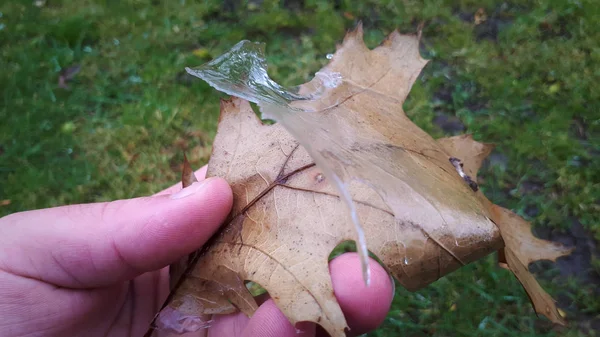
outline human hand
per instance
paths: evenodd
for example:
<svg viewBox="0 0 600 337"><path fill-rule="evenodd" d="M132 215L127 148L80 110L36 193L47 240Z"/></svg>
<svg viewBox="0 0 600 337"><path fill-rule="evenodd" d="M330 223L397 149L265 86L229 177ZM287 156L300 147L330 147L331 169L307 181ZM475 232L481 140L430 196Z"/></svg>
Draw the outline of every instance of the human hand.
<svg viewBox="0 0 600 337"><path fill-rule="evenodd" d="M142 336L168 294L168 265L202 246L218 228L230 210L232 201L231 189L222 178L209 178L182 190L178 187L173 187L151 197L92 204L67 206L12 214L0 219L0 336ZM393 285L383 268L372 260L372 284L368 289L363 285L358 258L355 254L345 254L329 263L335 292L353 333L362 333L379 325L385 317L393 296ZM267 299L251 319L240 313L214 317L210 328L186 336L221 336L284 337L297 335L296 330L277 308L272 300ZM320 335L314 324L304 323L297 327L304 332L303 336ZM196 174L204 178L205 169Z"/></svg>

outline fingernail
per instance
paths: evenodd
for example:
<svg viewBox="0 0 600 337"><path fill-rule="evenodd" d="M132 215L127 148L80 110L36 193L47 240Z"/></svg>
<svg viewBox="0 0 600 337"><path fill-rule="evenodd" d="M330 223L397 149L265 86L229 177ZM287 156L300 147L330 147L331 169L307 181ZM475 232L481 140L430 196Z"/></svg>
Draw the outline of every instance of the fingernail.
<svg viewBox="0 0 600 337"><path fill-rule="evenodd" d="M178 192L171 195L169 199L181 199L192 195L198 192L204 188L208 184L206 184L209 179L206 179L200 182L196 182L189 186L185 188L184 188Z"/></svg>
<svg viewBox="0 0 600 337"><path fill-rule="evenodd" d="M395 288L396 290L395 280L394 278L391 274L389 275L392 287L392 300L395 296Z"/></svg>

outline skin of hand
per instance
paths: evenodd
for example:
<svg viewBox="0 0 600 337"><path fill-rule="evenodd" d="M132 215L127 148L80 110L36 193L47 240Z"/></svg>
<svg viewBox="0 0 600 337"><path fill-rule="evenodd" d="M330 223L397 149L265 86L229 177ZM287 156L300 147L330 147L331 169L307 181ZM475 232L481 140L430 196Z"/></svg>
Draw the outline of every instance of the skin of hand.
<svg viewBox="0 0 600 337"><path fill-rule="evenodd" d="M0 219L0 336L142 336L168 294L168 268L169 264L201 247L219 227L229 213L232 202L231 188L222 178L207 178L184 189L174 186L154 196L103 203L75 205L11 214ZM330 262L330 269L335 293L350 326L351 336L375 329L383 320L390 307L393 296L393 283L383 268L371 260L372 284L367 288L362 280L357 254L347 253ZM313 323L303 322L293 327L271 299L262 298L260 307L251 319L240 313L213 317L212 327L184 336L225 337L247 336L252 337L325 336L324 332ZM196 173L199 178L205 175L204 167ZM159 336L169 335L158 331Z"/></svg>

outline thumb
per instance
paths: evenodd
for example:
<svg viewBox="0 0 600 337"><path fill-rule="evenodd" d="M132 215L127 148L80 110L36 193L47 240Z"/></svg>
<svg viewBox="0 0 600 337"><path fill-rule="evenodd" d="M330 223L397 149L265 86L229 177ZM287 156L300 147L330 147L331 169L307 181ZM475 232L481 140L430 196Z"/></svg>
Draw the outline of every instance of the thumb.
<svg viewBox="0 0 600 337"><path fill-rule="evenodd" d="M14 214L0 219L0 269L18 275L36 279L62 287L77 288L99 287L130 279L140 274L161 268L201 247L217 229L230 211L232 202L231 188L222 178L210 178L194 184L174 194L102 203L66 206Z"/></svg>

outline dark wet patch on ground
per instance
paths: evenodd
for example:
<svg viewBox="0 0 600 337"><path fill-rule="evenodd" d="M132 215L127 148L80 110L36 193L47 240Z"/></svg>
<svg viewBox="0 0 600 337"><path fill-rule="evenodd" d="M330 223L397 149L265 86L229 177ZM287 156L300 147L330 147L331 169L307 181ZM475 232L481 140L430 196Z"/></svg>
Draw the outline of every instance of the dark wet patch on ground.
<svg viewBox="0 0 600 337"><path fill-rule="evenodd" d="M549 20L541 22L538 26L541 36L542 40L547 40L555 38L563 38L568 39L572 37L572 35L567 25L570 20L564 16L560 16L553 20Z"/></svg>
<svg viewBox="0 0 600 337"><path fill-rule="evenodd" d="M563 231L546 227L536 227L534 230L535 235L541 238L562 244L569 247L575 247L573 253L568 256L560 258L556 263L556 267L560 270L561 275L566 277L571 276L575 276L583 281L593 281L600 284L600 275L594 271L591 262L593 257L600 257L600 251L597 244L593 238L593 235L584 229L581 223L576 219L570 219L571 225L568 229Z"/></svg>
<svg viewBox="0 0 600 337"><path fill-rule="evenodd" d="M503 29L510 24L511 21L500 17L491 17L484 22L480 24L475 26L474 31L475 37L478 42L485 39L492 41L497 41L499 32Z"/></svg>
<svg viewBox="0 0 600 337"><path fill-rule="evenodd" d="M189 87L197 80L195 77L189 74L184 70L179 72L178 72L175 77L175 81L179 84Z"/></svg>
<svg viewBox="0 0 600 337"><path fill-rule="evenodd" d="M509 8L508 4L504 3L496 8L492 11L487 11L483 8L471 11L460 12L456 14L461 20L475 25L473 30L474 36L477 41L487 40L495 42L498 38L499 33L504 29L505 29L513 22L513 16L510 12L511 8Z"/></svg>
<svg viewBox="0 0 600 337"><path fill-rule="evenodd" d="M465 125L462 122L458 117L444 114L441 113L437 113L432 122L441 129L447 134L450 134L454 135L463 133L466 129Z"/></svg>
<svg viewBox="0 0 600 337"><path fill-rule="evenodd" d="M558 306L562 308L567 312L567 318L571 324L576 324L581 330L589 332L594 331L600 331L600 312L582 312L574 299L583 295L574 293L578 290L591 300L600 298L600 275L593 265L593 261L600 259L600 247L590 232L585 229L577 219L571 218L569 229L561 230L544 227L534 227L534 233L537 237L559 243L569 247L574 247L574 251L569 255L558 259L556 263L545 261L536 262L529 267L533 273L540 274L542 278L549 279L556 284L560 284L564 290L557 295ZM574 280L580 289L574 289L572 284ZM553 275L543 271L550 271Z"/></svg>
<svg viewBox="0 0 600 337"><path fill-rule="evenodd" d="M491 154L488 156L484 162L482 167L482 171L488 170L493 168L497 168L503 171L507 170L508 161L508 157L504 154L500 152L497 150L493 150Z"/></svg>

